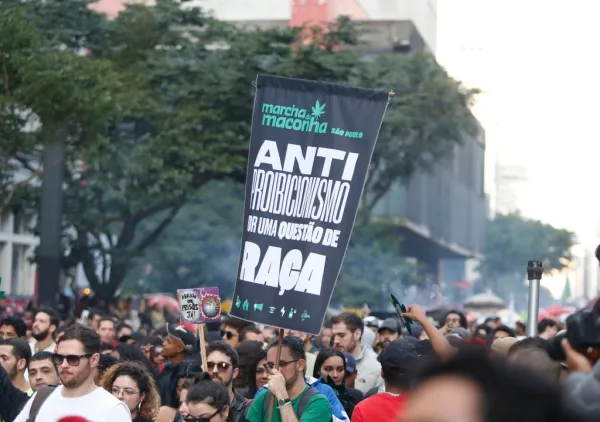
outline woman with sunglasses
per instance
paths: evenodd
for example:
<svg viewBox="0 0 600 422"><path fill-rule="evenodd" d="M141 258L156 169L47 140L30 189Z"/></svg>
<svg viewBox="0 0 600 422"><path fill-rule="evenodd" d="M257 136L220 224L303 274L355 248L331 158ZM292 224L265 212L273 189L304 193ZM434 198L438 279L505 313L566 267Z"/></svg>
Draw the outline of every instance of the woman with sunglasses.
<svg viewBox="0 0 600 422"><path fill-rule="evenodd" d="M125 403L130 410L133 422L151 422L156 415L159 407L160 397L156 387L153 375L142 365L136 362L122 362L114 365L106 371L102 379L101 384L103 388Z"/></svg>
<svg viewBox="0 0 600 422"><path fill-rule="evenodd" d="M226 387L222 384L211 380L210 374L202 374L200 380L188 390L186 401L187 407L189 414L185 421L192 422L226 422L229 414L229 393Z"/></svg>

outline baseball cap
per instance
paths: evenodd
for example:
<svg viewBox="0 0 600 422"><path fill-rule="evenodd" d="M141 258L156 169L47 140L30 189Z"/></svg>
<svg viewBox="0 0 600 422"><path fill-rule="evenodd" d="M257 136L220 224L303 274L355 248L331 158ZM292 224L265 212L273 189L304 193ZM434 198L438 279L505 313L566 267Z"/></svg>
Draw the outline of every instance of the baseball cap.
<svg viewBox="0 0 600 422"><path fill-rule="evenodd" d="M382 370L385 373L408 370L413 368L418 358L418 354L414 343L408 341L404 339L399 339L391 342L386 346L381 354L378 358L381 364Z"/></svg>
<svg viewBox="0 0 600 422"><path fill-rule="evenodd" d="M354 357L354 356L347 352L343 352L345 358L346 364L346 372L350 373L354 373L356 370L356 361Z"/></svg>
<svg viewBox="0 0 600 422"><path fill-rule="evenodd" d="M401 325L400 321L396 318L386 318L383 322L378 329L378 333L385 329L389 330L393 332L397 333L401 331Z"/></svg>
<svg viewBox="0 0 600 422"><path fill-rule="evenodd" d="M463 340L464 340L471 337L471 336L470 332L466 329L461 327L457 327L459 328L452 329L449 334L453 334L458 336L459 337Z"/></svg>
<svg viewBox="0 0 600 422"><path fill-rule="evenodd" d="M195 346L196 338L193 332L187 328L183 326L179 326L171 324L167 324L167 331L169 335L179 339L188 350L192 349Z"/></svg>

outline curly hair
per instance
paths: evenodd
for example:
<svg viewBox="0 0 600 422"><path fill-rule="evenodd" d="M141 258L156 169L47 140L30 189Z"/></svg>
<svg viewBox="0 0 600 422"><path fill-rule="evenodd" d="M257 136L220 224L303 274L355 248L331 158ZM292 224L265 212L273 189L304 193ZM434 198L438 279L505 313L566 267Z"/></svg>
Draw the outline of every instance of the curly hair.
<svg viewBox="0 0 600 422"><path fill-rule="evenodd" d="M118 363L110 367L103 376L101 382L101 386L106 390L111 392L113 384L119 376L127 376L133 379L137 384L141 394L145 394L145 398L140 407L139 412L140 416L145 419L153 420L159 410L160 402L160 396L158 392L154 378L150 372L141 364L132 361Z"/></svg>

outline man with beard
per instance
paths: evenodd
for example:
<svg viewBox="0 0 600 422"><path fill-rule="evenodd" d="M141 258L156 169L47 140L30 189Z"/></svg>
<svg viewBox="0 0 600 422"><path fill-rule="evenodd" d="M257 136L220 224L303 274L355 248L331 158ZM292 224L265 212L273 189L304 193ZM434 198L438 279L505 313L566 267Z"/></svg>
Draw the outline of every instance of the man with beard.
<svg viewBox="0 0 600 422"><path fill-rule="evenodd" d="M356 361L357 376L354 388L359 390L364 393L375 387L383 386L383 381L381 377L381 366L377 359L377 355L372 349L362 345L361 340L364 329L364 324L361 318L353 312L343 312L332 319L333 342L335 348L349 353L353 355Z"/></svg>
<svg viewBox="0 0 600 422"><path fill-rule="evenodd" d="M105 317L100 320L99 325L97 332L100 336L102 342L109 343L116 347L116 341L115 337L116 335L115 322L109 317Z"/></svg>
<svg viewBox="0 0 600 422"><path fill-rule="evenodd" d="M31 352L27 343L23 338L10 338L0 343L0 363L8 374L14 387L15 387L31 396L33 393L29 384L26 380L24 375L31 358Z"/></svg>
<svg viewBox="0 0 600 422"><path fill-rule="evenodd" d="M27 403L14 422L25 422L34 417L39 421L55 421L67 416L75 414L91 419L97 422L131 422L131 414L126 405L107 391L95 385L93 375L99 360L101 343L98 335L88 328L78 325L73 325L67 329L61 337L56 348L56 352L53 356L53 363L59 368L59 375L62 385L56 387L40 389ZM36 414L30 414L32 408L38 410Z"/></svg>
<svg viewBox="0 0 600 422"><path fill-rule="evenodd" d="M269 420L269 408L271 400L275 400L272 422L295 422L299 421L312 422L330 421L332 417L332 408L327 398L313 387L307 385L304 376L306 368L306 354L304 346L296 337L287 336L279 340L282 344L280 359L277 362L277 352L278 346L276 342L271 344L267 352L267 362L265 366L270 372L268 388L257 395L250 406L246 419L250 422L261 422Z"/></svg>
<svg viewBox="0 0 600 422"><path fill-rule="evenodd" d="M239 358L237 353L229 344L224 341L214 341L208 345L206 352L207 356L207 372L211 374L212 379L225 385L228 389L230 401L230 410L227 418L228 422L236 422L242 418L246 405L249 401L235 391L233 387L233 380L238 376L239 370Z"/></svg>
<svg viewBox="0 0 600 422"><path fill-rule="evenodd" d="M387 318L378 329L379 339L378 348L380 353L383 349L393 341L401 338L402 333L401 330L401 324L397 318Z"/></svg>
<svg viewBox="0 0 600 422"><path fill-rule="evenodd" d="M173 403L171 391L173 390L172 385L176 382L175 379L179 364L185 361L192 361L197 362L199 359L199 353L193 353L195 345L197 341L194 333L184 326L179 326L171 324L167 324L167 335L163 341L162 346L163 349L162 354L166 362L160 371L158 377L158 387L161 398L161 405L177 408L178 403Z"/></svg>
<svg viewBox="0 0 600 422"><path fill-rule="evenodd" d="M60 321L58 314L53 309L47 308L41 308L36 312L32 329L32 337L36 340L30 343L32 354L43 351L54 352L56 348L56 344L54 338L54 336Z"/></svg>

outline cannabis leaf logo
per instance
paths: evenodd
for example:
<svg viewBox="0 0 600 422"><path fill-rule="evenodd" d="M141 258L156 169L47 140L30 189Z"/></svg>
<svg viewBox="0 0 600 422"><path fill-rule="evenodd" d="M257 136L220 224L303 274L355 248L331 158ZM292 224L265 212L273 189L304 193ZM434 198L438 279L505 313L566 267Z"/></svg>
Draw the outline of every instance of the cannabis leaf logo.
<svg viewBox="0 0 600 422"><path fill-rule="evenodd" d="M4 291L0 291L0 299L4 296L5 292ZM0 286L2 282L2 277L0 275Z"/></svg>
<svg viewBox="0 0 600 422"><path fill-rule="evenodd" d="M325 112L325 110L326 104L322 104L317 100L314 106L312 106L312 114L311 114L314 118L319 119Z"/></svg>

